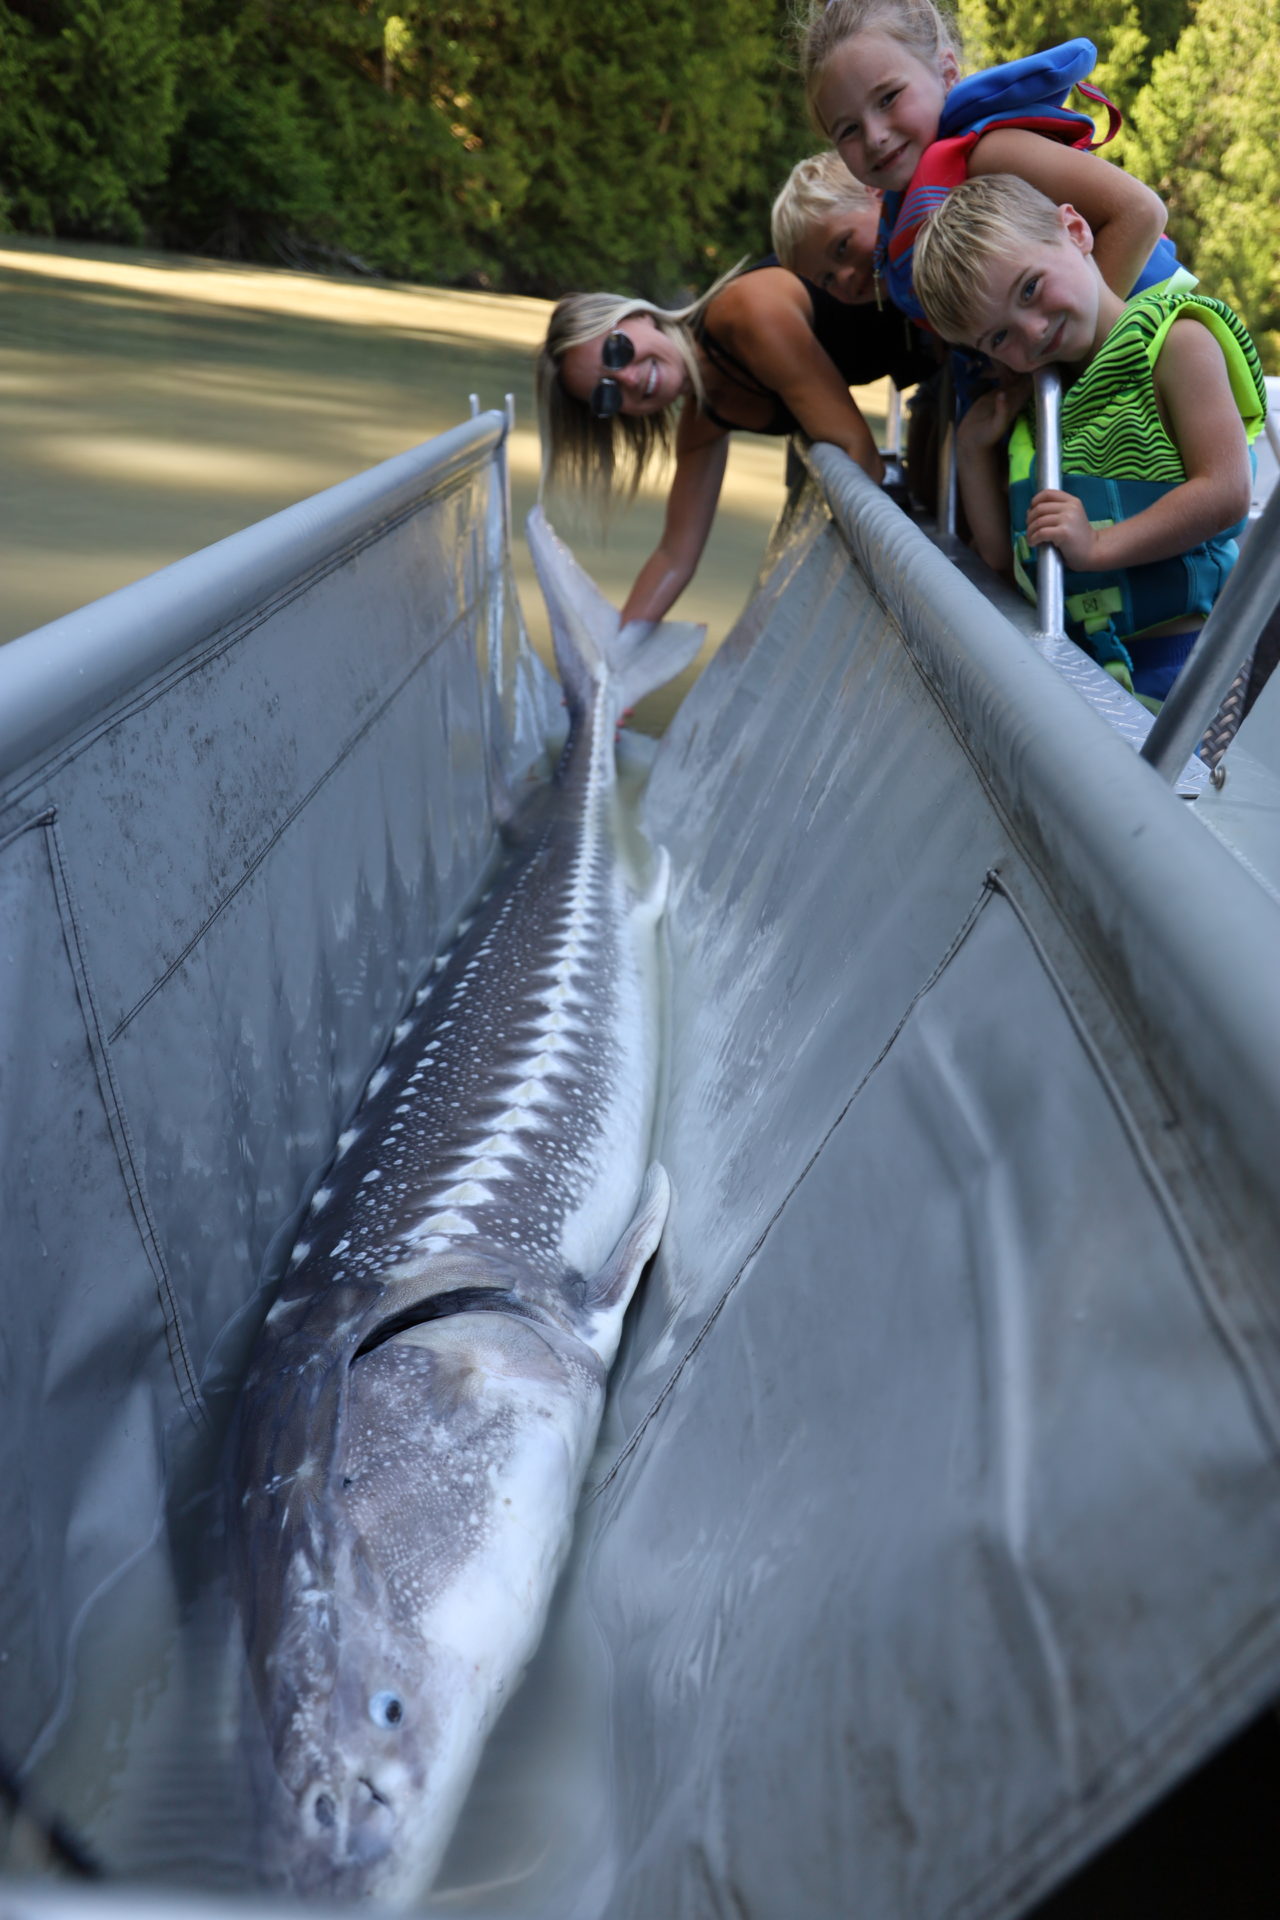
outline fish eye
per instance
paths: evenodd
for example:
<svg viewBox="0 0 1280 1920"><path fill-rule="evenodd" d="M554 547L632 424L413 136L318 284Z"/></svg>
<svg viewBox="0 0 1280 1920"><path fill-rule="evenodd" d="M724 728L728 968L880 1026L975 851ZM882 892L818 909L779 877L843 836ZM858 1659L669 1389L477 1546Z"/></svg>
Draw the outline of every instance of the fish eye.
<svg viewBox="0 0 1280 1920"><path fill-rule="evenodd" d="M404 1717L404 1706L399 1696L392 1691L380 1691L369 1700L369 1713L373 1721L380 1726L387 1727L398 1725Z"/></svg>

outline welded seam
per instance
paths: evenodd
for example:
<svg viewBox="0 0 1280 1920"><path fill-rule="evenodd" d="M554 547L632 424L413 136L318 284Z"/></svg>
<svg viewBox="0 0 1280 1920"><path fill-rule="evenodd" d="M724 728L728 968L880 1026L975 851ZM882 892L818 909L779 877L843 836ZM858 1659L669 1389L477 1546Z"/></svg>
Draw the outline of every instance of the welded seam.
<svg viewBox="0 0 1280 1920"><path fill-rule="evenodd" d="M1056 995L1133 1152L1139 1168L1168 1227L1209 1319L1239 1379L1269 1453L1280 1462L1280 1417L1272 1405L1274 1398L1264 1381L1258 1380L1249 1343L1238 1333L1233 1317L1217 1295L1210 1272L1139 1126L1104 1056L1054 965L1027 912L995 868L988 875L989 886L1008 903ZM1140 1058L1146 1058L1141 1049L1134 1047Z"/></svg>
<svg viewBox="0 0 1280 1920"><path fill-rule="evenodd" d="M0 837L0 854L4 853L7 849L34 829L48 827L57 819L57 809L51 806L25 820Z"/></svg>
<svg viewBox="0 0 1280 1920"><path fill-rule="evenodd" d="M994 890L990 873L936 966L912 997L881 1048L779 1202L663 1386L601 1480L587 1490L583 1503L593 1501L607 1489L637 1446L710 1331L733 1292L752 1265L793 1196L804 1183L829 1142L888 1055L922 999L930 992L962 948Z"/></svg>
<svg viewBox="0 0 1280 1920"><path fill-rule="evenodd" d="M68 869L65 849L55 814L44 817L45 842L64 941L86 1037L128 1202L156 1287L173 1374L184 1408L197 1424L207 1424L208 1416L182 1328L180 1311L146 1198L133 1140L113 1069L91 981L87 950Z"/></svg>

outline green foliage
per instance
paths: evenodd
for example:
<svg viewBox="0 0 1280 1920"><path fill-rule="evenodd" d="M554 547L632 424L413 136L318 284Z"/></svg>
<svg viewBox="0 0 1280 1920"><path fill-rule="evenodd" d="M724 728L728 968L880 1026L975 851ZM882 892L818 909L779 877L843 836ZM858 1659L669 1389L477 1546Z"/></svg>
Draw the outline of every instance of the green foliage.
<svg viewBox="0 0 1280 1920"><path fill-rule="evenodd" d="M1092 40L1100 51L1095 80L1127 114L1129 104L1150 77L1153 60L1173 45L1195 11L1196 0L1079 0L1068 17L1048 0L958 0L958 12L970 68L1015 58L1081 35Z"/></svg>
<svg viewBox="0 0 1280 1920"><path fill-rule="evenodd" d="M1134 103L1127 163L1161 193L1170 208L1170 229L1187 264L1200 275L1203 288L1233 304L1251 330L1269 371L1280 371L1280 153L1277 149L1277 102L1280 98L1280 0L1255 0L1243 7L1235 0L1202 0L1174 48L1155 61L1151 82Z"/></svg>
<svg viewBox="0 0 1280 1920"><path fill-rule="evenodd" d="M775 0L772 22L767 32L771 49L759 86L764 115L756 143L737 150L737 178L724 211L717 214L713 239L707 243L707 264L719 272L747 253L756 253L769 245L769 212L774 198L797 160L819 149L822 143L808 119L794 46L792 0ZM707 138L715 145L713 129Z"/></svg>
<svg viewBox="0 0 1280 1920"><path fill-rule="evenodd" d="M0 203L21 228L152 241L195 250L327 264L337 261L394 274L550 291L605 282L664 297L703 282L742 251L756 251L767 239L768 202L794 159L810 147L794 75L782 66L789 0L724 0L709 9L682 0L474 0L22 0L0 0Z"/></svg>
<svg viewBox="0 0 1280 1920"><path fill-rule="evenodd" d="M262 255L271 251L276 236L289 231L325 231L334 192L328 155L318 147L296 74L273 56L259 9L240 0L188 0L178 83L180 124L174 138L169 176L147 205L151 234L162 243L209 253Z"/></svg>
<svg viewBox="0 0 1280 1920"><path fill-rule="evenodd" d="M776 133L770 117L779 53L772 23L762 20L758 0L722 0L710 9L664 0L640 9L630 0L564 0L555 13L529 7L520 61L502 62L484 75L480 131L498 139L505 123L524 128L529 181L518 225L540 236L535 250L522 246L517 228L507 234L507 273L532 289L549 290L571 283L633 286L661 296L724 265L722 222L743 171ZM758 247L767 230L767 196L753 223L752 245Z"/></svg>
<svg viewBox="0 0 1280 1920"><path fill-rule="evenodd" d="M0 4L0 188L14 223L36 231L137 241L144 236L139 199L167 173L170 137L177 119L175 92L179 47L181 0L30 0L30 4Z"/></svg>
<svg viewBox="0 0 1280 1920"><path fill-rule="evenodd" d="M1147 71L1143 76L1144 80L1149 77L1150 65L1158 55L1172 48L1194 11L1194 0L1137 0L1139 23L1147 42Z"/></svg>
<svg viewBox="0 0 1280 1920"><path fill-rule="evenodd" d="M0 218L33 232L160 242L173 247L542 292L603 285L668 299L702 286L736 258L766 244L769 203L795 158L813 149L791 56L790 0L645 0L368 0L0 0ZM1201 1L1191 25L1192 0L1080 0L1068 25L1047 0L960 0L971 66L1007 59L1080 33L1099 43L1101 84L1134 113L1125 157L1167 195L1178 235L1201 271L1265 334L1280 325L1274 111L1280 0ZM1137 97L1153 56L1157 80Z"/></svg>

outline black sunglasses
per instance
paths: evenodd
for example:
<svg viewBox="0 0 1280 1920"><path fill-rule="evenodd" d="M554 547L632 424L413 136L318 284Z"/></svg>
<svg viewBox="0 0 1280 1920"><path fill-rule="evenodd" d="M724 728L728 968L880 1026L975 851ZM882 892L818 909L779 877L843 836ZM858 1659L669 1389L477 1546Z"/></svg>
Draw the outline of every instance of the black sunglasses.
<svg viewBox="0 0 1280 1920"><path fill-rule="evenodd" d="M623 405L623 390L616 380L604 377L595 385L590 398L590 406L593 417L603 420L609 419L621 412ZM621 371L633 361L636 351L634 343L626 333L616 329L607 335L602 350L602 365L611 372Z"/></svg>

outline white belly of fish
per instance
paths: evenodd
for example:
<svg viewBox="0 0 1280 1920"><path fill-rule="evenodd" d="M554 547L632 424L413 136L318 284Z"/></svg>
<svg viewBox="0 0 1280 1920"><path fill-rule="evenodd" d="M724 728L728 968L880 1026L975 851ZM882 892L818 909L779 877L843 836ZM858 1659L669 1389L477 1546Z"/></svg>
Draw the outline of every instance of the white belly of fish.
<svg viewBox="0 0 1280 1920"><path fill-rule="evenodd" d="M570 1178L570 1201L559 1223L558 1252L564 1265L587 1275L597 1270L609 1255L628 1220L647 1167L657 1086L660 988L654 909L649 900L637 904L621 874L615 875L615 934L618 966L613 985L613 1016L608 1032L587 1034L586 1045L596 1056L607 1047L611 1059L599 1062L607 1079L604 1093L595 1094L593 1125Z"/></svg>
<svg viewBox="0 0 1280 1920"><path fill-rule="evenodd" d="M369 1892L399 1902L422 1890L434 1875L489 1732L537 1644L571 1534L574 1511L603 1406L604 1371L590 1350L569 1339L550 1346L528 1322L477 1312L414 1328L364 1357L352 1369L348 1455L343 1466L353 1550L367 1569L368 1606L347 1617L332 1739L347 1780L364 1780L401 1822L401 1835ZM403 1704L395 1725L378 1725L368 1705L391 1697Z"/></svg>

